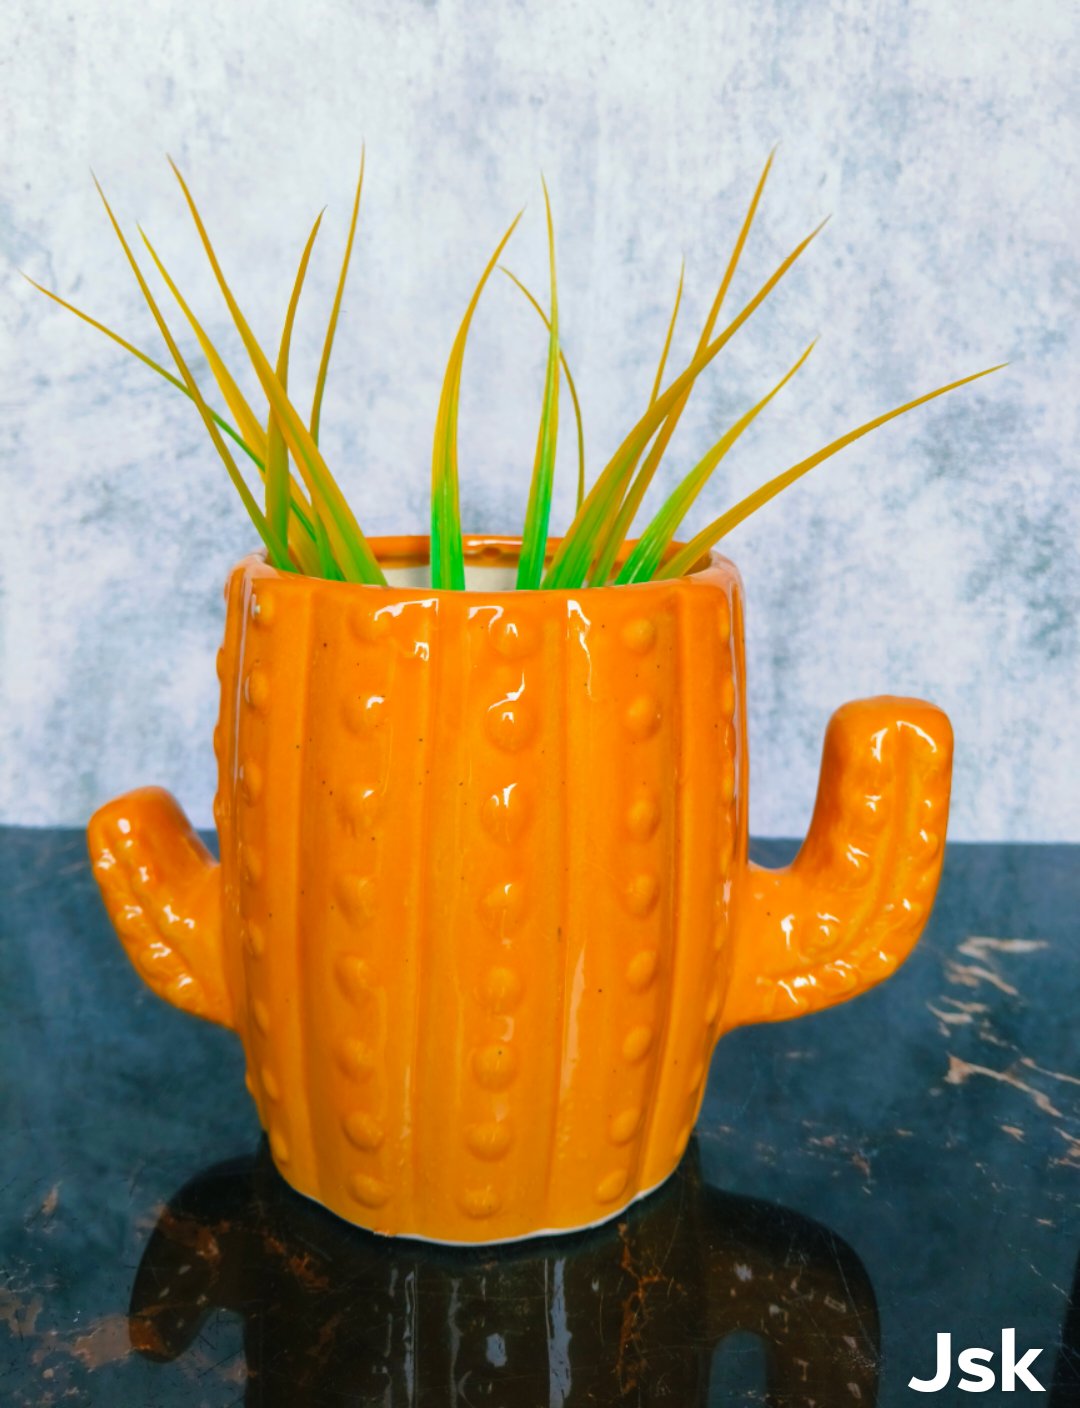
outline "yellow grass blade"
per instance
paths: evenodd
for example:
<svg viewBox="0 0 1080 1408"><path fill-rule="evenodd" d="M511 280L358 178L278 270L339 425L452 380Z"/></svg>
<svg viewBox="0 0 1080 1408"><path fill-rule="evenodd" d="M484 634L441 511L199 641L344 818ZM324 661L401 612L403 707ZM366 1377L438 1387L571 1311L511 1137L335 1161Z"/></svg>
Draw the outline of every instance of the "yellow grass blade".
<svg viewBox="0 0 1080 1408"><path fill-rule="evenodd" d="M560 348L560 360L572 403L575 418L578 456L578 472L576 505L579 509L585 494L585 456L582 412L574 380L566 357ZM550 321L539 302L519 278L505 266L500 265L500 270L511 280L527 299L543 321L545 326L550 329Z"/></svg>
<svg viewBox="0 0 1080 1408"><path fill-rule="evenodd" d="M191 394L185 383L140 349L112 329L36 281L22 271L18 271L27 282L39 292L74 315L82 321L100 332L191 400ZM262 474L265 468L263 461L233 426L215 411L211 410L211 414L218 427L235 442L254 463Z"/></svg>
<svg viewBox="0 0 1080 1408"><path fill-rule="evenodd" d="M560 374L555 240L549 194L543 182L549 250L551 313L549 324L549 346L542 406L533 471L522 536L522 550L518 565L517 584L518 589L534 589L539 587L545 561L558 436L558 409Z"/></svg>
<svg viewBox="0 0 1080 1408"><path fill-rule="evenodd" d="M433 587L459 589L464 588L464 570L459 501L457 448L457 424L460 387L465 348L471 321L483 290L505 246L521 218L520 211L508 228L487 264L470 300L453 344L443 383L435 428L432 469L431 569Z"/></svg>
<svg viewBox="0 0 1080 1408"><path fill-rule="evenodd" d="M205 401L156 302L143 274L95 175L94 182L113 228L146 301L209 434L252 521L267 547L271 562L282 570L291 570L287 546L271 529L239 470L220 433L209 407Z"/></svg>
<svg viewBox="0 0 1080 1408"><path fill-rule="evenodd" d="M348 273L358 219L364 175L365 153L362 146L360 168L344 256L323 347L315 388L310 419L310 430L313 440L318 443L322 401L334 339Z"/></svg>
<svg viewBox="0 0 1080 1408"><path fill-rule="evenodd" d="M265 461L267 451L265 434L259 421L210 339L168 272L142 227L138 226L139 233L158 271L195 334L217 384L243 436Z"/></svg>
<svg viewBox="0 0 1080 1408"><path fill-rule="evenodd" d="M675 302L668 326L660 360L649 399L649 405L653 404L657 398L665 369L676 324L682 297L685 272L685 259L680 265L680 273Z"/></svg>
<svg viewBox="0 0 1080 1408"><path fill-rule="evenodd" d="M683 519L720 462L745 431L806 362L816 343L812 342L787 372L770 390L727 430L683 480L677 485L640 538L616 579L620 585L651 579Z"/></svg>
<svg viewBox="0 0 1080 1408"><path fill-rule="evenodd" d="M265 490L267 518L278 534L288 540L290 521L290 475L287 443L277 415L271 407L267 427L267 460ZM314 223L303 252L288 306L279 347L276 374L283 390L287 390L290 348L295 317L312 250L322 219L321 211Z"/></svg>
<svg viewBox="0 0 1080 1408"><path fill-rule="evenodd" d="M1000 364L949 383L887 412L840 437L770 480L710 524L655 573L657 578L677 577L692 568L707 551L728 532L804 474L876 428L934 399L1003 368L1006 364Z"/></svg>
<svg viewBox="0 0 1080 1408"><path fill-rule="evenodd" d="M630 528L682 415L692 390L692 385L673 407L622 503L615 506L609 522L605 527L597 560L589 580L595 584L605 582L610 575L616 556ZM708 343L747 242L775 155L775 147L769 155L759 178L720 284L699 338L695 353L700 353Z"/></svg>
<svg viewBox="0 0 1080 1408"><path fill-rule="evenodd" d="M267 398L281 422L286 439L312 496L312 503L325 524L334 552L334 557L346 580L385 585L386 580L344 497L321 455L309 431L277 379L240 309L225 278L200 214L180 171L170 159L170 163L183 192L204 249Z"/></svg>
<svg viewBox="0 0 1080 1408"><path fill-rule="evenodd" d="M721 334L695 355L688 367L659 397L628 435L587 496L550 567L544 585L574 587L582 584L596 555L598 534L609 519L611 503L623 497L628 479L643 449L683 393L692 386L697 376L736 333L815 238L827 222L823 221L784 260Z"/></svg>

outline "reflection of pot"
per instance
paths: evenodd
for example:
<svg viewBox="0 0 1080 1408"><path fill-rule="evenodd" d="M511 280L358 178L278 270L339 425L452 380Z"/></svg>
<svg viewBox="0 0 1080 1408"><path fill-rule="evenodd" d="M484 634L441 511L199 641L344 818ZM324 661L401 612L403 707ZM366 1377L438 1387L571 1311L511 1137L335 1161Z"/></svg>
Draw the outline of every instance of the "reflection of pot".
<svg viewBox="0 0 1080 1408"><path fill-rule="evenodd" d="M829 725L818 805L808 841L791 869L771 873L747 863L747 765L741 586L734 566L717 556L689 578L583 591L498 591L513 544L472 539L473 589L373 588L279 573L253 557L230 577L218 737L220 868L214 864L166 793L144 789L103 807L89 827L97 876L123 942L149 985L180 1007L231 1025L245 1042L249 1083L278 1168L295 1188L374 1230L480 1242L596 1223L667 1178L687 1147L716 1036L738 1024L797 1015L847 998L892 972L918 938L937 884L948 801L951 738L947 719L929 704L886 698L844 706ZM375 544L388 566L424 555L423 540Z"/></svg>
<svg viewBox="0 0 1080 1408"><path fill-rule="evenodd" d="M220 1307L243 1317L251 1403L301 1408L332 1403L396 1405L490 1404L510 1408L555 1404L660 1404L683 1408L707 1403L712 1354L723 1339L739 1331L758 1337L763 1347L770 1404L782 1408L876 1403L878 1327L875 1299L863 1265L849 1247L822 1226L778 1206L718 1192L702 1182L695 1144L668 1186L617 1221L589 1233L497 1249L449 1249L371 1238L291 1194L264 1154L213 1168L184 1187L163 1212L142 1257L131 1298L132 1343L152 1358L172 1361L191 1344L207 1314Z"/></svg>

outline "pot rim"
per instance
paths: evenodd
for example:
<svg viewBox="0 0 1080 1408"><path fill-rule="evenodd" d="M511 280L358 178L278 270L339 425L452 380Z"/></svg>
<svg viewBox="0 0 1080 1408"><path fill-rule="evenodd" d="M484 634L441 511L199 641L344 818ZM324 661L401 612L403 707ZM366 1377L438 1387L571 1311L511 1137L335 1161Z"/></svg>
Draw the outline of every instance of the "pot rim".
<svg viewBox="0 0 1080 1408"><path fill-rule="evenodd" d="M259 577L269 577L283 583L312 585L413 597L504 598L542 597L549 600L576 598L583 594L670 591L684 584L719 585L741 581L736 564L712 548L702 555L697 568L680 576L634 583L547 589L506 587L488 588L466 587L462 589L438 588L428 585L371 584L339 581L279 570L267 561L264 547L243 558L238 566L257 566ZM390 534L367 536L367 541L382 568L392 570L430 564L429 534ZM508 568L517 565L523 538L513 534L467 533L461 535L466 566ZM549 561L563 539L550 536L545 561ZM637 540L629 540L621 549L615 564L623 562ZM684 546L678 541L671 543L664 556L666 560Z"/></svg>

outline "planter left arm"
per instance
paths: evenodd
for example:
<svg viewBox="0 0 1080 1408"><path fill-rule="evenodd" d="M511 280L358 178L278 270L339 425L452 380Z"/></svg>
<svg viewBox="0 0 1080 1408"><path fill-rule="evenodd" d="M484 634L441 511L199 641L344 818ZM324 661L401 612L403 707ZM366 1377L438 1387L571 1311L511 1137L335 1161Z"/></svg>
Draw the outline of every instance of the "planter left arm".
<svg viewBox="0 0 1080 1408"><path fill-rule="evenodd" d="M87 832L95 875L112 922L136 970L156 993L179 1008L227 1026L232 1026L232 1008L224 973L220 869L171 795L162 789L147 786L107 803L93 815Z"/></svg>

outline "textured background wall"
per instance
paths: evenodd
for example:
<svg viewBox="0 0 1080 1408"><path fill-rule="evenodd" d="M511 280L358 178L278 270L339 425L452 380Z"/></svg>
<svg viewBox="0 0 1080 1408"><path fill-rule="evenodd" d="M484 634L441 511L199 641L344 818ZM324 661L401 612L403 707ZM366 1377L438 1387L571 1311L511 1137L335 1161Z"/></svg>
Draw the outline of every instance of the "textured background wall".
<svg viewBox="0 0 1080 1408"><path fill-rule="evenodd" d="M369 149L366 213L324 418L326 448L370 531L421 527L425 520L431 432L444 359L472 283L508 218L524 200L531 206L509 262L543 285L539 169L548 177L558 222L565 345L584 397L589 458L595 471L640 408L652 376L683 252L688 263L684 357L707 306L764 154L780 139L780 157L731 307L827 212L833 222L766 311L739 336L699 389L668 460L674 475L820 331L816 356L711 487L695 521L853 423L953 375L1008 358L1011 369L859 444L728 539L748 583L755 830L790 835L806 824L825 718L846 697L889 689L928 695L949 709L959 740L953 836L1079 839L1076 424L1077 312L1077 8L1057 0L783 3L779 0L603 0L497 5L476 0L124 3L9 0L0 17L3 140L2 587L0 818L30 823L79 822L110 793L158 780L208 820L222 578L254 538L188 404L16 279L19 266L156 349L154 334L98 208L86 167L93 163L125 220L141 219L199 299L212 332L227 333L162 156L171 150L188 172L258 331L275 340L295 260L313 212L331 203L297 344L297 368L315 361L362 135ZM465 526L499 530L519 523L531 461L544 348L537 323L503 284L484 301L467 363L461 451ZM560 521L568 508L573 444L566 439Z"/></svg>

